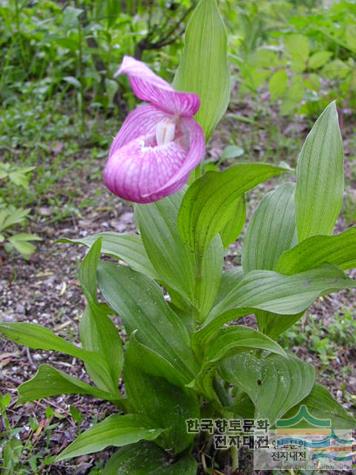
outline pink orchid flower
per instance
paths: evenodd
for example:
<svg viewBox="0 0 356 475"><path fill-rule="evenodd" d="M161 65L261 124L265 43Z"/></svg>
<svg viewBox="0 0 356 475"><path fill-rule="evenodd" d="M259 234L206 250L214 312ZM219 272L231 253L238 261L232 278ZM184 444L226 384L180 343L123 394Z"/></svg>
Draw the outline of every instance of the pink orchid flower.
<svg viewBox="0 0 356 475"><path fill-rule="evenodd" d="M116 74L127 74L134 93L138 98L148 103L139 106L128 115L111 146L104 173L104 182L111 192L127 200L140 203L148 203L156 201L181 189L187 181L190 173L204 157L205 149L204 134L200 126L193 118L200 106L200 100L196 94L176 91L165 81L156 75L143 63L131 57L125 56L120 68Z"/></svg>

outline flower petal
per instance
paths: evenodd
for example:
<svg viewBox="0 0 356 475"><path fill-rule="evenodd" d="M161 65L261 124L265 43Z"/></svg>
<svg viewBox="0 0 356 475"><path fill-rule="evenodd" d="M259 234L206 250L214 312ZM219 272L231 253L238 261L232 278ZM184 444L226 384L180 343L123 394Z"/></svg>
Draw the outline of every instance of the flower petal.
<svg viewBox="0 0 356 475"><path fill-rule="evenodd" d="M112 148L104 172L104 180L107 187L115 194L127 200L142 203L147 203L156 201L177 191L187 182L190 173L203 158L205 150L204 134L199 125L192 119L182 118L179 122L179 134L175 140L160 146L155 145L155 128L153 124L157 124L161 120L161 116L152 108L155 115L149 120L149 106L141 106L132 113L136 117L140 117L143 108L144 123L148 123L148 133L137 135L137 131L129 130L134 125L132 115L125 122L130 121L130 126L126 125L122 136L120 131ZM142 130L141 122L137 126ZM132 140L126 140L128 136Z"/></svg>
<svg viewBox="0 0 356 475"><path fill-rule="evenodd" d="M117 149L122 147L139 136L154 134L157 124L167 118L167 114L153 106L146 104L144 104L139 106L128 114L118 133L115 137L109 151L109 157L116 152Z"/></svg>
<svg viewBox="0 0 356 475"><path fill-rule="evenodd" d="M201 127L194 119L182 118L180 123L183 130L187 131L189 143L189 150L185 160L180 169L166 184L156 191L156 193L166 196L178 191L187 181L191 172L201 162L204 157L205 151L205 142L204 133ZM179 182L180 185L177 189L176 187Z"/></svg>
<svg viewBox="0 0 356 475"><path fill-rule="evenodd" d="M195 93L179 92L174 90L170 84L155 74L142 62L128 56L125 56L117 74L126 74L129 78L132 89L136 96L142 100L150 103L162 110L169 113L187 117L192 117L199 110L200 104L199 98Z"/></svg>

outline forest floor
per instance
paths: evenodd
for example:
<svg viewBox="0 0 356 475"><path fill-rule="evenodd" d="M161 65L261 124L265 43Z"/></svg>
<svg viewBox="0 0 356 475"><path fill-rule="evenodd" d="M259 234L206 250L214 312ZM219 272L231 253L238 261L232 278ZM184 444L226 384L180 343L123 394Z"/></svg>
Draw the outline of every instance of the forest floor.
<svg viewBox="0 0 356 475"><path fill-rule="evenodd" d="M67 170L54 185L51 193L62 196L59 206L63 206L70 195L73 213L62 218L58 217L58 208L45 198L32 209L31 231L43 238L37 247L37 252L27 261L14 254L8 255L0 251L0 321L11 322L25 321L42 324L70 341L78 341L78 322L85 305L78 279L78 267L84 252L83 247L55 242L62 237L76 238L103 231L135 232L132 208L107 191L102 183L101 174L105 158L86 157L87 150L80 150L73 155L69 155L60 165ZM83 456L69 461L53 464L53 458L86 427L110 414L113 409L111 405L85 396L65 396L16 406L16 387L33 376L41 363L48 363L77 377L85 379L85 372L81 363L68 356L52 352L29 350L0 338L0 379L1 393L11 394L11 402L7 412L13 432L21 442L22 450L17 474L96 474L113 450L107 450L99 454ZM312 362L318 368L318 380L329 387L335 397L349 410L352 406L352 396L356 389L354 328L352 324L352 315L356 305L356 292L343 291L317 301L300 322L282 337L283 344L306 361ZM308 124L301 120L292 127L280 119L267 128L265 123L248 123L234 118L235 111L230 112L210 144L208 156L212 161L218 159L232 134L245 153L235 160L286 160L293 166L300 145L308 129ZM346 168L348 193L354 189L351 155L351 130L347 127L345 131ZM276 182L271 182L259 187L249 195L249 211L253 210L263 195ZM239 265L242 237L226 254L226 266ZM337 225L337 230L341 231L350 225L346 208ZM249 116L245 107L237 112L243 116ZM70 167L74 159L82 162L80 166ZM282 142L282 150L276 150L275 141Z"/></svg>

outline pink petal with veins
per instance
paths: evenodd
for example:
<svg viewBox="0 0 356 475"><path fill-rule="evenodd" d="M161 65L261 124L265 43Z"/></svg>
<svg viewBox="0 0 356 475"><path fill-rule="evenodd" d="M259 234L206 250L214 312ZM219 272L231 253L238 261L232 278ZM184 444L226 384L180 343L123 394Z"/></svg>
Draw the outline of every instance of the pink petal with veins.
<svg viewBox="0 0 356 475"><path fill-rule="evenodd" d="M204 134L201 128L192 118L175 118L176 124L176 132L174 140L159 146L156 141L156 128L164 120L173 120L171 115L163 113L151 105L142 105L129 114L118 134L114 140L104 172L104 180L107 187L115 194L127 200L140 203L147 203L156 201L177 191L187 182L190 173L203 158L205 150Z"/></svg>
<svg viewBox="0 0 356 475"><path fill-rule="evenodd" d="M126 74L129 78L132 89L136 96L142 100L148 102L162 110L169 113L187 117L192 117L199 110L200 104L199 98L195 93L179 92L174 90L171 85L155 74L143 63L129 56L125 56L117 74Z"/></svg>

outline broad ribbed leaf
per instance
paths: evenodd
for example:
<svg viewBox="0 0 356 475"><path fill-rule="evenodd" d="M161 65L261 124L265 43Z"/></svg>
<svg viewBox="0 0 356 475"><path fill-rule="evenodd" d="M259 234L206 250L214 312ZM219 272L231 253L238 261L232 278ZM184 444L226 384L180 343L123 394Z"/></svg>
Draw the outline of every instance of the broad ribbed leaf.
<svg viewBox="0 0 356 475"><path fill-rule="evenodd" d="M194 306L199 310L198 321L203 321L215 302L218 292L220 284L224 261L224 248L220 237L218 234L210 243L203 253L203 257L197 263L197 271L195 277L195 287Z"/></svg>
<svg viewBox="0 0 356 475"><path fill-rule="evenodd" d="M135 207L135 215L145 249L154 268L156 273L163 282L177 291L188 301L192 299L194 282L193 260L184 245L177 231L177 216L182 197L182 193L177 193L160 201L145 205L139 205Z"/></svg>
<svg viewBox="0 0 356 475"><path fill-rule="evenodd" d="M227 296L240 282L244 276L244 274L241 267L237 268L235 267L222 273L221 282L216 301L216 305Z"/></svg>
<svg viewBox="0 0 356 475"><path fill-rule="evenodd" d="M322 266L322 267L293 275L287 276L271 271L252 271L243 277L237 286L230 291L210 312L199 333L201 337L211 335L226 322L240 316L251 313L255 310L263 310L282 315L294 315L307 309L317 297L340 289L356 287L356 283L337 268L333 266Z"/></svg>
<svg viewBox="0 0 356 475"><path fill-rule="evenodd" d="M225 248L234 242L235 242L243 228L246 218L246 210L245 199L243 195L242 197L238 199L236 203L232 203L231 210L231 215L230 219L223 228L220 234Z"/></svg>
<svg viewBox="0 0 356 475"><path fill-rule="evenodd" d="M195 117L203 128L207 138L209 138L215 127L226 111L230 97L230 77L227 59L227 36L224 24L217 7L216 0L200 0L192 15L187 27L183 52L173 85L178 89L198 94L201 102L200 108Z"/></svg>
<svg viewBox="0 0 356 475"><path fill-rule="evenodd" d="M259 349L264 350L284 356L287 355L281 346L273 340L267 336L254 329L242 326L233 326L235 327L225 328L220 330L212 342L210 343L204 356L204 362L209 363L213 363L219 361L234 352L243 349Z"/></svg>
<svg viewBox="0 0 356 475"><path fill-rule="evenodd" d="M315 384L310 394L297 405L292 408L284 416L284 418L290 418L297 414L301 405L305 405L308 409L312 416L322 419L331 419L333 430L348 429L354 429L355 425L355 418L350 415L332 396L328 390L328 389L321 385Z"/></svg>
<svg viewBox="0 0 356 475"><path fill-rule="evenodd" d="M338 216L341 209L344 187L343 154L343 148L335 102L332 102L323 112L315 123L304 144L298 159L297 170L296 203L296 219L299 242L313 235L331 234Z"/></svg>
<svg viewBox="0 0 356 475"><path fill-rule="evenodd" d="M79 348L60 337L56 336L53 332L46 328L36 324L28 323L17 322L13 323L0 323L0 333L18 344L27 346L34 349L49 350L57 351L72 356L81 360L95 368L95 372L100 386L106 388L109 386L108 382L111 381L111 376L104 360L102 356L96 353Z"/></svg>
<svg viewBox="0 0 356 475"><path fill-rule="evenodd" d="M181 452L191 444L194 436L187 433L185 421L186 419L199 417L199 405L196 396L192 391L184 389L172 384L165 379L145 372L143 367L137 364L136 348L129 343L125 356L124 376L126 393L128 398L129 408L132 412L147 416L155 424L159 427L166 429L156 442L165 449L171 450L175 453Z"/></svg>
<svg viewBox="0 0 356 475"><path fill-rule="evenodd" d="M76 440L67 447L55 460L60 461L100 451L110 446L119 447L135 443L141 440L154 440L159 436L162 430L154 427L141 416L132 414L120 415L115 414L101 422L96 424L91 428L78 436Z"/></svg>
<svg viewBox="0 0 356 475"><path fill-rule="evenodd" d="M183 196L180 192L167 198L151 204L136 207L135 212L145 248L156 271L159 276L159 280L168 286L168 290L172 290L178 293L184 300L186 305L194 307L200 319L204 318L214 302L219 285L223 263L223 250L220 239L216 238L205 251L203 257L199 263L195 262L194 257L184 244L177 230L177 219L179 207Z"/></svg>
<svg viewBox="0 0 356 475"><path fill-rule="evenodd" d="M220 403L215 393L213 385L213 380L216 370L217 363L226 357L238 352L248 351L256 349L269 351L283 356L287 356L284 350L274 340L251 328L239 326L229 328L221 329L207 346L203 361L201 370L193 384L205 394L208 399L215 400Z"/></svg>
<svg viewBox="0 0 356 475"><path fill-rule="evenodd" d="M247 191L263 181L286 172L288 169L265 164L251 164L245 163L236 165L222 172L209 172L192 184L184 196L178 216L178 226L182 238L198 255L202 255L204 250L215 236L223 230L231 217L231 205Z"/></svg>
<svg viewBox="0 0 356 475"><path fill-rule="evenodd" d="M276 339L285 331L289 328L295 323L303 316L304 312L300 312L294 315L285 315L275 314L270 312L258 310L255 312L258 323L258 328L265 334L269 336L274 339Z"/></svg>
<svg viewBox="0 0 356 475"><path fill-rule="evenodd" d="M196 475L197 471L197 463L191 455L186 455L171 464L170 459L167 453L156 445L148 442L139 442L139 443L122 448L112 456L103 470L102 475Z"/></svg>
<svg viewBox="0 0 356 475"><path fill-rule="evenodd" d="M97 287L96 272L101 252L101 237L92 246L82 262L79 274L81 284L87 300L88 304L80 320L80 339L82 344L85 349L98 354L104 361L111 378L102 385L102 376L97 374L97 365L93 366L90 364L86 363L86 368L88 373L99 388L114 392L118 392L118 382L123 366L123 353L121 339L115 326L108 315L108 309L97 301Z"/></svg>
<svg viewBox="0 0 356 475"><path fill-rule="evenodd" d="M278 262L276 268L277 271L288 275L314 268L322 264L326 263L335 265L342 269L350 269L356 266L356 228L352 228L334 236L313 236L300 243L293 248L283 253Z"/></svg>
<svg viewBox="0 0 356 475"><path fill-rule="evenodd" d="M285 184L280 186L274 191L266 195L256 210L248 228L244 243L242 261L244 272L260 269L270 270L274 270L277 260L284 251L290 248L295 234L295 219L294 188L294 184Z"/></svg>
<svg viewBox="0 0 356 475"><path fill-rule="evenodd" d="M52 367L48 365L41 365L35 375L31 379L20 385L18 389L19 395L18 403L23 403L53 396L57 396L65 394L81 394L90 395L99 399L118 402L122 399L116 392L112 393L98 389L82 381Z"/></svg>
<svg viewBox="0 0 356 475"><path fill-rule="evenodd" d="M189 382L192 378L196 369L196 363L190 347L190 340L186 329L183 323L165 301L160 287L147 277L128 268L110 263L100 263L98 270L98 283L101 291L106 301L121 318L128 333L138 330L136 336L139 341L159 354L170 362L182 375Z"/></svg>
<svg viewBox="0 0 356 475"><path fill-rule="evenodd" d="M309 395L313 387L315 379L315 371L313 367L293 356L287 358L273 354L263 359L259 359L251 353L242 353L227 359L221 364L221 372L225 380L232 384L239 386L241 390L247 393L255 405L255 418L268 418L271 425L279 418L281 418L287 411Z"/></svg>
<svg viewBox="0 0 356 475"><path fill-rule="evenodd" d="M131 268L148 276L156 280L158 277L147 255L140 236L133 234L120 234L113 232L103 232L84 237L85 238L75 239L63 238L58 242L80 244L90 247L97 239L101 238L102 242L102 247L101 252L104 254L113 256L126 262Z"/></svg>
<svg viewBox="0 0 356 475"><path fill-rule="evenodd" d="M291 246L296 234L294 192L294 184L285 184L280 186L274 191L266 195L258 207L249 225L246 237L245 236L242 258L243 267L245 272L258 269L275 270L275 266L281 254ZM282 332L281 325L289 327L296 319L294 316L280 316L264 311L256 311L256 313L259 329L265 333L275 337L276 328Z"/></svg>
<svg viewBox="0 0 356 475"><path fill-rule="evenodd" d="M139 342L136 337L136 332L132 333L130 338L131 356L131 361L144 372L151 375L164 378L171 383L180 386L184 386L187 381L182 375L170 362L155 351Z"/></svg>

